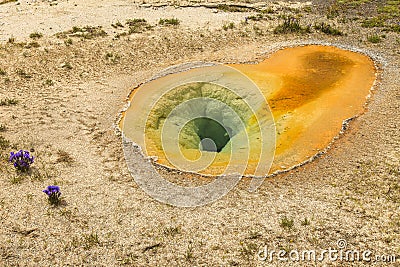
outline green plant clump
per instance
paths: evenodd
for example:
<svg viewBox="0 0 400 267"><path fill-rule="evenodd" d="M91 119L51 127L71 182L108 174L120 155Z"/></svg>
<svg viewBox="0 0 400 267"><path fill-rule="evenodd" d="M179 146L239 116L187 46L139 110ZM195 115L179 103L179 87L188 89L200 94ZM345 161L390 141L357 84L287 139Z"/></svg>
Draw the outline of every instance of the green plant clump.
<svg viewBox="0 0 400 267"><path fill-rule="evenodd" d="M101 26L83 26L85 27L72 26L74 27L70 30L64 32L58 33L55 35L59 38L76 37L80 37L84 39L92 39L96 37L103 37L107 35L107 33L103 30Z"/></svg>
<svg viewBox="0 0 400 267"><path fill-rule="evenodd" d="M159 25L163 25L167 26L170 25L175 26L180 24L180 23L179 19L175 18L172 18L168 19L160 19L158 23Z"/></svg>
<svg viewBox="0 0 400 267"><path fill-rule="evenodd" d="M335 28L329 24L323 22L314 25L314 29L318 30L328 35L338 36L342 36L344 34L341 31Z"/></svg>
<svg viewBox="0 0 400 267"><path fill-rule="evenodd" d="M374 43L380 43L381 41L381 37L377 35L370 35L372 36L368 36L367 39L369 42Z"/></svg>
<svg viewBox="0 0 400 267"><path fill-rule="evenodd" d="M362 27L366 28L383 27L385 22L384 18L380 17L374 17L370 19L365 19L361 24Z"/></svg>
<svg viewBox="0 0 400 267"><path fill-rule="evenodd" d="M18 100L14 99L11 99L7 98L5 99L1 99L0 102L0 106L9 106L18 104Z"/></svg>
<svg viewBox="0 0 400 267"><path fill-rule="evenodd" d="M278 25L274 30L274 33L277 34L297 33L311 33L311 27L309 26L301 26L300 21L299 19L294 17L288 16L286 16L283 23Z"/></svg>
<svg viewBox="0 0 400 267"><path fill-rule="evenodd" d="M225 25L223 25L223 29L226 31L230 29L234 29L235 27L234 23L232 22L229 23Z"/></svg>
<svg viewBox="0 0 400 267"><path fill-rule="evenodd" d="M126 25L130 26L129 27L129 29L128 34L136 33L140 33L146 31L144 30L149 30L153 28L145 19L130 19L126 21Z"/></svg>
<svg viewBox="0 0 400 267"><path fill-rule="evenodd" d="M44 35L38 32L33 32L35 33L32 33L28 36L33 39L38 39L42 37Z"/></svg>
<svg viewBox="0 0 400 267"><path fill-rule="evenodd" d="M241 6L234 5L220 4L217 7L217 9L225 12L246 12L250 10L250 8Z"/></svg>
<svg viewBox="0 0 400 267"><path fill-rule="evenodd" d="M282 228L291 229L294 225L294 220L292 219L290 219L285 216L285 217L282 218L280 224L280 225Z"/></svg>

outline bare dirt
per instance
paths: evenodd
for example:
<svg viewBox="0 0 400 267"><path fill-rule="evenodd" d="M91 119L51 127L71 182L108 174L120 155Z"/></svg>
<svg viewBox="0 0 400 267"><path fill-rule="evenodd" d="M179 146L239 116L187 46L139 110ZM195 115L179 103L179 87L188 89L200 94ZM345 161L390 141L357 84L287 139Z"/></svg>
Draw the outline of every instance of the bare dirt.
<svg viewBox="0 0 400 267"><path fill-rule="evenodd" d="M0 100L13 99L19 103L0 105L0 152L0 266L281 266L306 265L361 266L364 262L328 261L320 262L262 262L257 259L257 251L265 246L272 250L324 250L337 247L337 240L345 239L349 250L371 250L373 262L376 255L395 255L399 265L400 255L400 134L400 95L399 90L400 34L386 26L368 28L360 27L364 19L376 16L386 1L348 1L342 6L334 1L294 4L265 2L235 3L243 12L222 11L227 7L207 6L198 2L160 2L134 3L122 1L25 1L0 4ZM188 209L174 207L155 201L137 186L127 168L123 155L121 138L115 130L115 122L132 88L169 66L192 61L214 61L224 63L259 62L277 49L306 43L322 43L362 51L372 56L379 67L379 81L364 113L350 123L346 132L333 144L328 152L312 162L289 172L269 179L254 193L247 192L248 181L244 181L221 200L206 206ZM307 33L274 34L273 30L282 20L282 14L298 16L303 26L320 22L329 23L344 32L342 36L327 35L317 30ZM31 149L35 159L32 175L19 175L7 161L9 153L18 149ZM50 207L42 190L49 184L59 184L64 201L57 207ZM196 176L161 170L170 179L184 180L187 185L197 185L199 181ZM129 31L126 19L143 18L149 23ZM173 18L180 20L180 25L158 25L159 18ZM269 5L272 10L262 13L262 19L257 20L257 8L266 9ZM326 18L338 4L337 16ZM387 19L391 26L398 22L395 16ZM374 42L373 36L379 36L379 42Z"/></svg>

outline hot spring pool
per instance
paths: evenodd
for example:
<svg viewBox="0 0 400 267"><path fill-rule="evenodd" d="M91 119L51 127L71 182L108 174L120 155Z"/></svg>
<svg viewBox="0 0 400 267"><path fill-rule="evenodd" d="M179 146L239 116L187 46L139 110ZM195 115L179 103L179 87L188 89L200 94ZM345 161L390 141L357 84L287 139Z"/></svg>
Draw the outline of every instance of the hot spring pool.
<svg viewBox="0 0 400 267"><path fill-rule="evenodd" d="M228 65L208 64L193 68L184 68L152 80L134 89L131 95L129 108L124 112L119 125L125 136L140 146L146 156L157 157L157 163L171 168L208 175L217 175L236 172L251 176L264 176L278 171L285 170L306 161L328 146L342 129L343 121L363 112L367 98L376 78L376 71L373 61L365 55L329 46L309 45L279 50L258 64L232 64Z"/></svg>

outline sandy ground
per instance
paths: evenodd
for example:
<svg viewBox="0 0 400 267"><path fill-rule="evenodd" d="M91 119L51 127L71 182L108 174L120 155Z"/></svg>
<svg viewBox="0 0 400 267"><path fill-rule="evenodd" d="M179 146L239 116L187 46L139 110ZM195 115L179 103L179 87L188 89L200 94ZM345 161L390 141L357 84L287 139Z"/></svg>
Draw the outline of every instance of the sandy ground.
<svg viewBox="0 0 400 267"><path fill-rule="evenodd" d="M78 25L102 25L107 32L112 32L116 30L110 25L118 21L123 22L128 19L135 18L144 18L152 24L157 23L160 18L169 18L174 17L178 18L182 21L181 27L192 30L195 29L212 29L221 28L222 23L232 22L239 23L247 12L242 13L241 16L230 12L218 12L215 8L219 1L209 1L205 3L195 2L176 1L172 3L155 1L154 2L118 0L120 1L98 1L94 0L76 1L63 0L59 1L43 1L29 0L0 6L0 40L5 41L11 36L17 38L23 38L36 31L50 35L66 30ZM312 2L296 2L292 3L276 2L276 4L269 3L273 6L286 6L296 8L306 5L310 5ZM260 7L267 6L265 3L255 3L247 5ZM195 11L189 7L196 6Z"/></svg>
<svg viewBox="0 0 400 267"><path fill-rule="evenodd" d="M269 15L270 19L241 23L250 12L225 12L203 7L175 8L173 3L161 8L140 7L141 2L130 6L127 1L86 2L60 1L55 6L45 1L0 4L0 59L0 99L16 99L17 105L0 105L0 124L6 126L0 133L10 144L0 146L2 157L0 163L0 266L288 266L351 266L362 266L363 262L328 261L322 262L262 262L257 259L257 251L265 246L272 250L325 250L336 247L338 239L345 239L349 250L371 250L373 261L377 255L395 255L397 263L375 263L384 266L398 266L400 259L400 134L400 95L399 90L400 34L393 32L383 32L381 28L361 28L360 23L364 17L376 15L376 3L350 7L338 17L327 20L325 4L315 2L311 10L280 8ZM178 208L157 202L139 188L128 171L123 156L121 137L115 132L114 124L131 89L165 68L175 64L203 60L231 63L259 61L280 47L306 43L320 42L361 49L374 56L381 68L379 82L364 114L353 121L344 135L337 140L327 154L309 164L285 174L266 180L255 193L248 192L246 180L221 200L207 206L189 209ZM280 21L278 16L283 13L303 14L302 24L325 21L336 24L347 35L335 37L316 32L309 34L273 34L272 30ZM33 149L36 157L33 175L18 175L7 161L9 150ZM115 38L116 33L126 31L126 27L116 29L110 24L130 18L146 18L154 29ZM58 38L53 34L86 25L102 26L108 36L95 36L91 39L76 37ZM62 189L63 205L52 208L41 191L49 184L58 184ZM173 17L182 21L178 26L155 25L159 18ZM191 186L197 183L196 177L163 171L171 179L184 177ZM380 43L375 44L366 40L372 34L385 34ZM35 40L28 36L36 30L44 36ZM235 28L224 30L222 26L231 21L235 23Z"/></svg>

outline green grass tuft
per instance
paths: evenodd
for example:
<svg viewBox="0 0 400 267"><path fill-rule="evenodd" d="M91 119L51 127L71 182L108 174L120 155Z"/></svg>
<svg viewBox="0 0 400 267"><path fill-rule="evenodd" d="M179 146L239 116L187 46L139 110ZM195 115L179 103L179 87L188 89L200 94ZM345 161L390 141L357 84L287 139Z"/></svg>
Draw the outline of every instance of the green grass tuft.
<svg viewBox="0 0 400 267"><path fill-rule="evenodd" d="M301 223L302 226L307 226L311 224L310 220L307 219L309 218L304 218L304 219Z"/></svg>
<svg viewBox="0 0 400 267"><path fill-rule="evenodd" d="M141 18L140 19L134 18L136 19L128 19L125 24L129 26L129 29L128 34L139 33L141 33L147 30L151 30L153 28L146 20Z"/></svg>
<svg viewBox="0 0 400 267"><path fill-rule="evenodd" d="M374 18L366 19L361 23L361 26L365 28L383 27L385 24L385 19L382 17L372 17Z"/></svg>
<svg viewBox="0 0 400 267"><path fill-rule="evenodd" d="M99 238L97 233L93 233L93 232L89 234L84 234L83 237L82 244L84 249L87 250L92 248L92 247L100 245L100 243Z"/></svg>
<svg viewBox="0 0 400 267"><path fill-rule="evenodd" d="M42 34L38 32L33 32L35 33L32 33L28 36L33 39L38 39L44 36L42 35L44 34Z"/></svg>
<svg viewBox="0 0 400 267"><path fill-rule="evenodd" d="M118 28L119 27L123 28L125 26L119 21L117 21L117 22L110 25L114 28Z"/></svg>
<svg viewBox="0 0 400 267"><path fill-rule="evenodd" d="M4 137L0 135L0 149L4 150L5 149L9 147L10 145L10 144L9 140L5 139Z"/></svg>
<svg viewBox="0 0 400 267"><path fill-rule="evenodd" d="M367 37L367 40L372 43L380 43L382 41L380 36L378 35L371 35Z"/></svg>
<svg viewBox="0 0 400 267"><path fill-rule="evenodd" d="M23 70L22 69L18 69L16 72L20 77L28 79L33 77L32 76L32 75L28 73L27 73Z"/></svg>
<svg viewBox="0 0 400 267"><path fill-rule="evenodd" d="M92 39L96 37L103 37L107 35L107 33L103 30L101 26L85 26L83 27L73 26L72 29L64 32L57 33L56 36L57 38L78 37L85 39Z"/></svg>
<svg viewBox="0 0 400 267"><path fill-rule="evenodd" d="M10 106L18 104L19 101L15 99L11 99L7 98L5 99L1 99L0 102L0 106Z"/></svg>
<svg viewBox="0 0 400 267"><path fill-rule="evenodd" d="M311 27L309 26L301 26L300 20L301 19L290 16L284 16L284 21L275 28L274 31L275 34L282 34L295 33L299 33L303 34L306 33L311 33Z"/></svg>
<svg viewBox="0 0 400 267"><path fill-rule="evenodd" d="M34 41L35 42L30 42L24 47L28 49L31 48L36 48L40 47L40 44L38 42Z"/></svg>
<svg viewBox="0 0 400 267"><path fill-rule="evenodd" d="M247 12L251 10L251 9L247 7L244 7L236 5L219 4L216 9L226 12Z"/></svg>
<svg viewBox="0 0 400 267"><path fill-rule="evenodd" d="M314 25L314 29L318 30L328 35L338 36L342 36L344 34L341 31L335 28L329 24L322 22L323 23L318 23Z"/></svg>
<svg viewBox="0 0 400 267"><path fill-rule="evenodd" d="M192 242L189 242L189 243L185 252L184 257L187 262L192 262L194 258L193 251L193 246Z"/></svg>
<svg viewBox="0 0 400 267"><path fill-rule="evenodd" d="M230 29L234 29L235 27L234 23L232 22L229 23L224 25L223 24L223 29L226 31Z"/></svg>
<svg viewBox="0 0 400 267"><path fill-rule="evenodd" d="M163 25L167 26L169 25L176 26L180 24L180 23L179 19L175 18L171 18L167 19L160 19L158 23L159 25Z"/></svg>
<svg viewBox="0 0 400 267"><path fill-rule="evenodd" d="M64 44L67 46L69 46L73 44L73 40L70 38L68 38L68 39L64 41Z"/></svg>
<svg viewBox="0 0 400 267"><path fill-rule="evenodd" d="M289 229L293 228L294 224L294 219L290 219L285 216L281 220L280 225L282 228Z"/></svg>

